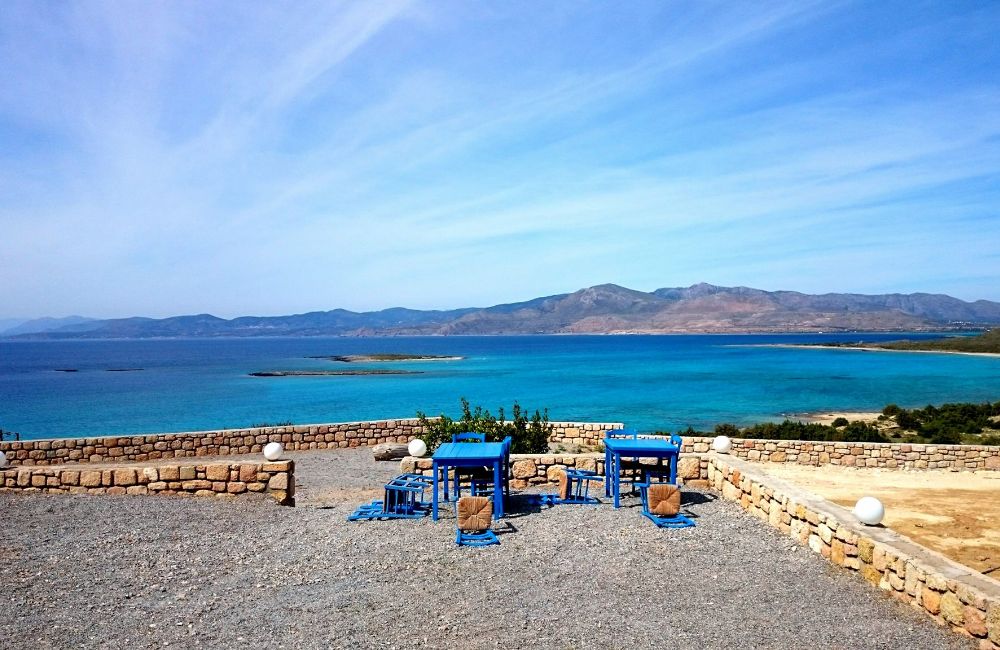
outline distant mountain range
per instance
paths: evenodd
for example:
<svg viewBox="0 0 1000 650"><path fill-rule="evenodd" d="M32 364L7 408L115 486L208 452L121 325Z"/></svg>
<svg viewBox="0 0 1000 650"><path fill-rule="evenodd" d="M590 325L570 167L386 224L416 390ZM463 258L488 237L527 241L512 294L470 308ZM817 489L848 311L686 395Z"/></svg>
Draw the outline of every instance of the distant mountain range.
<svg viewBox="0 0 1000 650"><path fill-rule="evenodd" d="M74 317L75 321L41 331L27 332L24 324L0 334L7 337L57 339L80 338L246 337L259 336L488 335L501 334L696 333L938 330L1000 325L1000 303L982 300L970 303L945 295L924 293L873 295L845 294L812 295L789 291L767 291L743 287L720 287L702 283L685 288L664 288L648 293L608 284L517 303L442 311L428 311L397 308L361 313L340 309L287 316L223 319L207 314L156 319L138 317L106 320L90 320Z"/></svg>

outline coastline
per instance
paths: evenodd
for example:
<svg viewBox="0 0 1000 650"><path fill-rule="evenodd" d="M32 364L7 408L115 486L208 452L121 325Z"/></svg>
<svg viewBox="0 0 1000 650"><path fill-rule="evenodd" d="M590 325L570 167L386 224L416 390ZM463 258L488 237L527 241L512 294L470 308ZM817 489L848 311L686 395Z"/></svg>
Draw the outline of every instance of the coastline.
<svg viewBox="0 0 1000 650"><path fill-rule="evenodd" d="M836 350L873 352L910 353L963 355L981 357L1000 357L1000 353L986 352L976 352L945 350L908 350L874 347L852 346L833 346L825 345L780 343L782 344L759 344L735 345L729 347L760 347L804 349Z"/></svg>
<svg viewBox="0 0 1000 650"><path fill-rule="evenodd" d="M832 425L835 420L839 418L845 418L850 422L859 421L870 423L876 421L882 412L862 411L821 411L790 415L788 419L797 419L807 423L814 424Z"/></svg>

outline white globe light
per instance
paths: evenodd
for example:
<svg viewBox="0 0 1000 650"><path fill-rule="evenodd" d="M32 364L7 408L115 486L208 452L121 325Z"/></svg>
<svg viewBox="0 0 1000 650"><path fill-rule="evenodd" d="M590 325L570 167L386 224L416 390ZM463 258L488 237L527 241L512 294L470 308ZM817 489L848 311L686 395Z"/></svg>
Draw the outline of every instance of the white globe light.
<svg viewBox="0 0 1000 650"><path fill-rule="evenodd" d="M5 467L6 467L8 463L7 458L4 452L0 451L0 468Z"/></svg>
<svg viewBox="0 0 1000 650"><path fill-rule="evenodd" d="M263 454L268 461L275 461L280 458L284 451L283 444L276 442L270 442L263 449Z"/></svg>
<svg viewBox="0 0 1000 650"><path fill-rule="evenodd" d="M408 454L415 457L422 457L427 451L426 443L421 439L417 438L410 441L408 445Z"/></svg>
<svg viewBox="0 0 1000 650"><path fill-rule="evenodd" d="M712 444L713 450L720 453L727 453L731 450L732 442L728 436L721 435L715 437Z"/></svg>
<svg viewBox="0 0 1000 650"><path fill-rule="evenodd" d="M865 496L858 500L855 506L854 511L855 516L864 524L872 526L878 525L883 519L885 512L883 504L877 498L869 496Z"/></svg>

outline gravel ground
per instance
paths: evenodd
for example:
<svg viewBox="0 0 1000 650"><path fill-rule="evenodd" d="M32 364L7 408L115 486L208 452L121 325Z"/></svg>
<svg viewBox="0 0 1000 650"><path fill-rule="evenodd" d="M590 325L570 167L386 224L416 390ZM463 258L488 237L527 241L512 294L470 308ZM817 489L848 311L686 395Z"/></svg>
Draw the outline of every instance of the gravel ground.
<svg viewBox="0 0 1000 650"><path fill-rule="evenodd" d="M711 493L686 491L689 511L697 517L696 529L660 530L639 515L638 508L564 506L533 512L523 508L498 526L503 545L482 549L456 548L451 514L441 521L346 522L345 517L359 503L376 495L384 477L395 473L396 463L373 463L370 450L290 454L298 462L298 508L283 508L266 501L226 503L194 498L31 495L0 495L0 648L131 647L331 647L550 648L670 646L680 648L969 648L975 646L799 546Z"/></svg>

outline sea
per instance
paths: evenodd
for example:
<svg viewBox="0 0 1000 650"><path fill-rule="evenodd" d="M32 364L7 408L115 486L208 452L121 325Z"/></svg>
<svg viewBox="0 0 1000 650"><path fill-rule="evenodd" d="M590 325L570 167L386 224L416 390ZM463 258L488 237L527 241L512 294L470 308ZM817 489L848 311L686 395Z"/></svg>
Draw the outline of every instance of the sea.
<svg viewBox="0 0 1000 650"><path fill-rule="evenodd" d="M298 424L415 417L416 413L459 415L461 397L494 412L517 401L526 409L548 409L551 420L622 422L641 431L709 430L723 421L743 425L825 411L874 411L892 402L907 408L954 401L1000 401L1000 357L779 347L787 344L930 337L934 334L831 334L527 336L350 338L254 338L138 340L0 341L0 429L19 432L23 439L205 430L291 422ZM348 364L315 357L379 353L456 356L462 359ZM382 368L409 370L415 374L255 377L253 371L328 370Z"/></svg>

